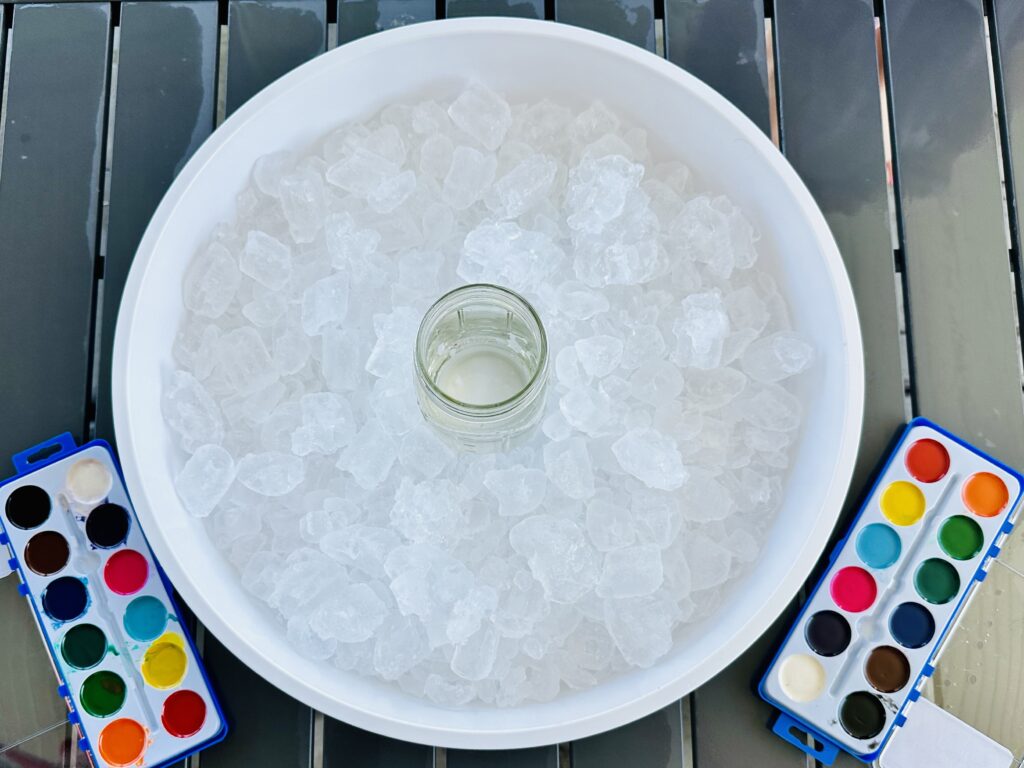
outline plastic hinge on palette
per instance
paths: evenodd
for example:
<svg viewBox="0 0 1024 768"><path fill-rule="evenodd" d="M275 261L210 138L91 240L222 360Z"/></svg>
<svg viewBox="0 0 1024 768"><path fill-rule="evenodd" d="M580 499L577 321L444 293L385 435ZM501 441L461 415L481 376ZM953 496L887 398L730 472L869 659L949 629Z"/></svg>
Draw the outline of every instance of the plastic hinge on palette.
<svg viewBox="0 0 1024 768"><path fill-rule="evenodd" d="M70 432L65 432L18 453L11 458L17 475L45 466L74 452L77 448L74 438Z"/></svg>
<svg viewBox="0 0 1024 768"><path fill-rule="evenodd" d="M784 713L779 713L772 727L774 733L789 743L826 766L832 765L839 752L840 747L819 733L813 731L803 724Z"/></svg>

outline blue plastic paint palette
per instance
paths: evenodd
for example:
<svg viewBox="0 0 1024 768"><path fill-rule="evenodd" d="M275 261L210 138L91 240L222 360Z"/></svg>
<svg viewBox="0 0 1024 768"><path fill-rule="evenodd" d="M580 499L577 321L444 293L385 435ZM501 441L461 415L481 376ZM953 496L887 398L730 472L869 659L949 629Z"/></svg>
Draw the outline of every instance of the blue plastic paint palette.
<svg viewBox="0 0 1024 768"><path fill-rule="evenodd" d="M95 766L163 766L224 738L226 723L165 580L138 524L114 455L107 444L97 440L78 448L68 433L14 456L16 476L0 484L0 544L10 546L10 567L19 571L20 589L32 607L60 681L58 689L69 707L69 720L78 727L82 748Z"/></svg>
<svg viewBox="0 0 1024 768"><path fill-rule="evenodd" d="M944 640L1012 528L1024 482L1021 475L925 419L916 419L906 428L845 538L836 546L826 572L813 591L758 687L762 697L781 711L772 729L781 737L826 764L831 764L840 748L868 763L877 757L896 728L902 725L934 667Z"/></svg>

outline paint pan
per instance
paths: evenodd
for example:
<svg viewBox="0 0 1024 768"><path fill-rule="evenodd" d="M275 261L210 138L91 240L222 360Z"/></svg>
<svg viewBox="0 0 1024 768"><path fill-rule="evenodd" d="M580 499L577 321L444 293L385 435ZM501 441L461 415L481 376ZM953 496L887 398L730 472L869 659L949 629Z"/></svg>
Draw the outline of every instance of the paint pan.
<svg viewBox="0 0 1024 768"><path fill-rule="evenodd" d="M845 538L836 546L828 568L810 596L759 685L759 694L781 712L772 727L776 734L823 763L830 765L841 748L867 763L877 758L893 733L911 714L911 707L933 670L941 645L975 586L982 580L1013 522L1012 517L1021 497L1022 476L927 420L917 419L905 429Z"/></svg>
<svg viewBox="0 0 1024 768"><path fill-rule="evenodd" d="M59 691L65 697L80 737L81 748L98 768L161 766L180 762L188 755L223 738L227 728L198 656L135 517L112 452L100 441L78 448L67 434L15 456L16 476L0 485L0 544L9 547L22 582L22 590L34 610L61 681ZM33 464L28 458L38 454L48 457Z"/></svg>

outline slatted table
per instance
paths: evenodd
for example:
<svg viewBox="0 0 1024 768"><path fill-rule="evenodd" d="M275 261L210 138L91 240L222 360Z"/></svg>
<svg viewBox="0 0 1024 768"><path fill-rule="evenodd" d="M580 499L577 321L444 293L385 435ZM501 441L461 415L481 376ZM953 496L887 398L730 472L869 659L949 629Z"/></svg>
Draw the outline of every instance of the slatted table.
<svg viewBox="0 0 1024 768"><path fill-rule="evenodd" d="M498 14L550 19L597 29L665 56L720 90L775 140L804 179L827 216L847 264L861 314L868 378L862 448L849 508L895 429L911 413L928 414L1015 465L1024 467L1024 415L1019 338L1021 222L1015 179L1024 179L1024 4L1019 0L815 0L165 0L112 2L12 3L0 3L3 144L0 171L0 428L4 466L11 452L59 431L112 439L108 366L120 293L143 227L174 175L216 125L268 82L329 48L388 27L447 16ZM751 692L751 680L790 615L785 615L743 657L692 696L632 725L579 742L516 752L487 753L434 749L384 739L323 716L271 687L197 626L204 656L234 725L229 740L189 761L204 768L255 766L586 768L733 768L798 768L809 763L763 728L769 714ZM1024 756L1024 546L1017 535L984 586L944 658L930 696ZM0 766L74 766L86 763L73 746L46 656L11 578L0 581Z"/></svg>

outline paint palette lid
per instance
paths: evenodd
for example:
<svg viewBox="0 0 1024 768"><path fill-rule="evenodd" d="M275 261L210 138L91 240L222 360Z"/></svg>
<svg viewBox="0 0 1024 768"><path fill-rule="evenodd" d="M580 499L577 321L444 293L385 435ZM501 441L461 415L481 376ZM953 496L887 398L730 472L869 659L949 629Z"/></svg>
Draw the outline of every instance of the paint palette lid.
<svg viewBox="0 0 1024 768"><path fill-rule="evenodd" d="M878 763L879 768L919 768L924 765L930 768L1008 768L1014 758L1009 750L923 697L916 702L906 722L892 738L880 757Z"/></svg>

